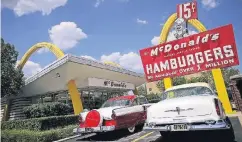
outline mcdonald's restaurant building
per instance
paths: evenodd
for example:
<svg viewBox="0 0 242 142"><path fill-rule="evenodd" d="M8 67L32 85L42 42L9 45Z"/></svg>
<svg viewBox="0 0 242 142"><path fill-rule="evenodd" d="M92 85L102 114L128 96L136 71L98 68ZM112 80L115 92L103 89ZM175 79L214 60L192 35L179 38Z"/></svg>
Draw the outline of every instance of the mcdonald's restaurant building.
<svg viewBox="0 0 242 142"><path fill-rule="evenodd" d="M145 83L144 75L124 69L117 65L114 65L114 63L103 63L85 58L67 54L65 56L55 61L47 66L39 72L30 77L25 80L25 85L22 90L22 94L15 97L10 98L8 103L4 97L1 101L2 102L2 106L1 117L4 111L3 109L5 104L7 103L9 104L9 114L8 118L11 120L24 118L23 108L32 104L50 102L61 102L70 104L72 106L72 101L69 94L68 87L68 83L70 80L74 81L79 92L82 103L84 108L96 108L100 107L103 102L112 97L128 94L129 90L135 92L136 87L141 85Z"/></svg>

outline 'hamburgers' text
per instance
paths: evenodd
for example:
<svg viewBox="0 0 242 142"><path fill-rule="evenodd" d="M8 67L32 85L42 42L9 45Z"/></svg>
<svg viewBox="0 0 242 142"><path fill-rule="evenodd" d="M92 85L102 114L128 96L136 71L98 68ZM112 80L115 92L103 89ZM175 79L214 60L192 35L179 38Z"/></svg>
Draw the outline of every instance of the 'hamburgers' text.
<svg viewBox="0 0 242 142"><path fill-rule="evenodd" d="M210 50L206 50L201 52L198 52L191 54L180 56L173 58L168 59L163 61L157 62L155 62L151 64L146 64L145 67L147 75L151 73L157 73L165 71L174 70L180 68L187 67L199 64L207 63L211 62L215 62L216 60L220 60L232 58L235 55L231 45L226 45L222 47L217 47Z"/></svg>

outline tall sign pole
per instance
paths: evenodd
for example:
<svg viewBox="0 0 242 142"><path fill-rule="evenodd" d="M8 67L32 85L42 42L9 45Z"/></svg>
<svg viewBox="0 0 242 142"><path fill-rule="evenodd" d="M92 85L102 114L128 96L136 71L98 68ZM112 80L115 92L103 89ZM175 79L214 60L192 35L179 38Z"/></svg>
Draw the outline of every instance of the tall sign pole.
<svg viewBox="0 0 242 142"><path fill-rule="evenodd" d="M197 8L197 2L195 1L187 3L177 5L177 20L175 22L175 32L176 30L175 36L178 40L179 39L189 35L188 30L188 20L194 19L198 19Z"/></svg>
<svg viewBox="0 0 242 142"><path fill-rule="evenodd" d="M174 25L175 29L174 29L175 31L174 36L178 39L182 38L189 35L188 28L188 20L194 19L198 19L197 4L197 3L198 2L194 1L192 2L191 2L183 4L178 4L176 10L177 10L175 19L177 19L174 21L175 27ZM160 40L161 38L161 42L165 42L166 42L167 38L168 35L163 34L163 31L167 32L171 29L170 28L168 28L164 25L161 35ZM164 85L165 89L172 87L172 79L170 78L164 78ZM169 24L174 24L172 23L167 23L167 26L169 27ZM168 18L167 22L170 20ZM165 41L164 40L165 38Z"/></svg>

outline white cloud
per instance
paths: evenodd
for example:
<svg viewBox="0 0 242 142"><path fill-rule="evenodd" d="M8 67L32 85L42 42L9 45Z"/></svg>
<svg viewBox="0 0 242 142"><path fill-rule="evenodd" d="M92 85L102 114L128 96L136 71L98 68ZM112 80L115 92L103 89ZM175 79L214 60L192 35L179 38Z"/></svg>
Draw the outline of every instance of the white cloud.
<svg viewBox="0 0 242 142"><path fill-rule="evenodd" d="M83 55L79 56L82 57L96 61L103 62L101 63L107 62L111 62L115 63L119 65L123 68L131 70L137 72L143 72L143 68L141 58L139 54L134 52L130 52L125 54L121 54L120 52L114 52L112 53L107 55L103 55L99 58L101 59L95 59L94 57L87 55Z"/></svg>
<svg viewBox="0 0 242 142"><path fill-rule="evenodd" d="M81 57L82 57L96 61L98 61L96 59L90 56L86 55L82 55Z"/></svg>
<svg viewBox="0 0 242 142"><path fill-rule="evenodd" d="M40 54L45 52L49 52L49 49L45 48L40 48L37 50L37 54L38 52Z"/></svg>
<svg viewBox="0 0 242 142"><path fill-rule="evenodd" d="M102 62L106 61L110 61L118 63L121 56L120 52L115 52L109 55L103 55L101 56L101 60Z"/></svg>
<svg viewBox="0 0 242 142"><path fill-rule="evenodd" d="M139 19L138 17L136 21L136 22L140 24L148 24L148 21Z"/></svg>
<svg viewBox="0 0 242 142"><path fill-rule="evenodd" d="M1 0L1 7L5 8L14 9L14 8L17 4L19 1L20 0Z"/></svg>
<svg viewBox="0 0 242 142"><path fill-rule="evenodd" d="M108 55L102 55L100 59L101 60L98 60L90 56L86 55L82 55L81 57L84 57L93 60L103 62L111 62L115 63L119 65L123 68L131 70L137 72L143 72L143 68L141 59L139 55L140 54L138 54L134 52L130 52L125 54L121 54L120 52L114 52Z"/></svg>
<svg viewBox="0 0 242 142"><path fill-rule="evenodd" d="M104 0L96 0L94 6L95 8L96 6L96 8L100 6L100 4L104 2ZM116 0L119 2L126 3L124 2L129 2L129 0Z"/></svg>
<svg viewBox="0 0 242 142"><path fill-rule="evenodd" d="M151 41L152 45L158 45L160 41L160 37L158 36L154 36Z"/></svg>
<svg viewBox="0 0 242 142"><path fill-rule="evenodd" d="M98 7L103 1L104 3L104 0L96 0L94 7Z"/></svg>
<svg viewBox="0 0 242 142"><path fill-rule="evenodd" d="M108 55L103 55L101 56L101 60L102 62L107 61L111 61L118 64L124 68L138 72L141 72L143 70L142 65L141 59L139 55L139 54L132 52L130 52L126 54L122 54L119 52L115 52L113 53L112 53Z"/></svg>
<svg viewBox="0 0 242 142"><path fill-rule="evenodd" d="M130 52L126 54L123 54L119 60L119 63L122 67L136 71L141 71L143 69L142 62L140 57L137 53L131 52Z"/></svg>
<svg viewBox="0 0 242 142"><path fill-rule="evenodd" d="M203 0L201 1L204 6L208 8L213 8L217 7L219 3L218 4L217 0Z"/></svg>
<svg viewBox="0 0 242 142"><path fill-rule="evenodd" d="M85 39L88 37L86 33L83 32L81 28L77 27L76 23L72 22L62 22L58 25L52 26L50 30L48 30L49 35L51 42L64 51L65 51L72 48L76 46L80 40ZM41 48L36 52L40 54L45 52L49 52L50 51L46 48Z"/></svg>
<svg viewBox="0 0 242 142"><path fill-rule="evenodd" d="M174 35L174 31L172 31L168 34L167 41L167 42L171 41L176 40L175 36ZM159 43L159 36L154 36L151 40L151 44L154 45L158 45ZM192 35L197 33L197 32L193 30L189 30L189 35Z"/></svg>
<svg viewBox="0 0 242 142"><path fill-rule="evenodd" d="M28 60L24 66L23 68L24 76L27 77L28 77L35 74L40 71L41 71L42 68L41 65L32 61ZM20 61L17 61L17 65L19 62Z"/></svg>
<svg viewBox="0 0 242 142"><path fill-rule="evenodd" d="M2 0L2 7L8 8L13 10L14 11L16 15L21 16L32 13L37 12L42 12L42 15L48 15L55 9L59 7L64 6L67 2L69 0Z"/></svg>
<svg viewBox="0 0 242 142"><path fill-rule="evenodd" d="M87 38L87 34L86 34L81 30L83 29L78 28L76 24L73 22L62 22L58 25L56 25L51 28L48 32L49 32L49 36L53 44L57 45L60 49L64 50L64 51L69 49L75 47L80 40Z"/></svg>

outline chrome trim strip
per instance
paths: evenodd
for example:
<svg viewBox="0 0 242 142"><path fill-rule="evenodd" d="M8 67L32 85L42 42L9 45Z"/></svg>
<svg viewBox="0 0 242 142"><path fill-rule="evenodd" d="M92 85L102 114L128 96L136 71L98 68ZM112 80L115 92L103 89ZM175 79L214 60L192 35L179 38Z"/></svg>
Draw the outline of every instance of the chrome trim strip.
<svg viewBox="0 0 242 142"><path fill-rule="evenodd" d="M77 128L73 129L73 133L77 134L80 133L88 133L103 132L111 131L115 130L115 126L101 126L99 127L91 127L95 130L94 131L88 132L85 131L85 128Z"/></svg>
<svg viewBox="0 0 242 142"><path fill-rule="evenodd" d="M217 123L213 125L211 124L206 125L206 124L199 125L195 125L187 124L189 126L189 130L188 131L204 130L216 130L229 129L231 126L228 125L224 122L220 123ZM143 128L144 131L172 131L168 129L167 130L167 126L171 126L172 125L162 126L152 126L152 127L147 125L146 123L145 126Z"/></svg>

